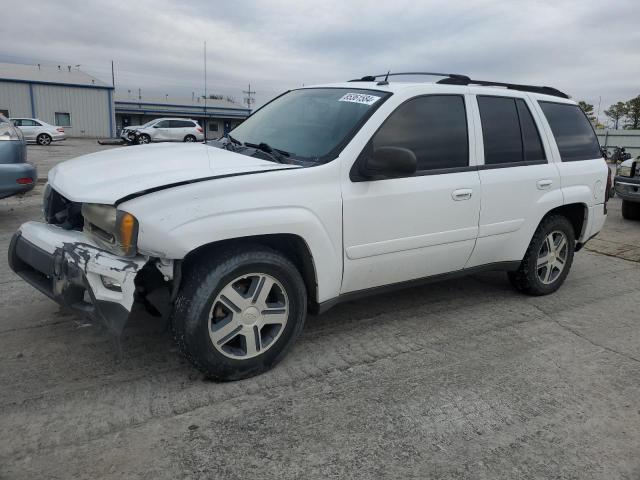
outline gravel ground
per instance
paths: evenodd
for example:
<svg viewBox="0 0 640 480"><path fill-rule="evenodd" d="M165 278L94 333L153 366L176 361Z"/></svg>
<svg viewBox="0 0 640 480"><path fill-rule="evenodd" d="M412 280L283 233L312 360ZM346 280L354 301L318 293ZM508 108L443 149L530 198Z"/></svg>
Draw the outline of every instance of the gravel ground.
<svg viewBox="0 0 640 480"><path fill-rule="evenodd" d="M245 381L219 384L206 381L180 357L164 325L138 311L124 332L124 359L116 364L111 342L101 329L63 311L10 272L4 259L0 266L0 479L142 478L147 479L335 478L640 479L640 264L614 256L638 246L640 224L619 220L619 200L613 199L607 227L598 241L629 246L602 255L586 249L577 254L568 282L554 295L536 298L520 295L511 289L503 274L482 274L341 305L319 317L311 317L291 354L271 372ZM40 185L32 194L0 201L0 251L6 251L12 232L25 220L39 218Z"/></svg>

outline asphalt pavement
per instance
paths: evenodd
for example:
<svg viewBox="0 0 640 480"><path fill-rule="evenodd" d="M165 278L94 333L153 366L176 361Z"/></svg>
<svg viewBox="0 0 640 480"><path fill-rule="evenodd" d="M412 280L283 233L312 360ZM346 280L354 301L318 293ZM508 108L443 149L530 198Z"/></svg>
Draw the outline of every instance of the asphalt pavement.
<svg viewBox="0 0 640 480"><path fill-rule="evenodd" d="M111 342L103 330L57 306L10 272L5 259L0 265L0 479L140 478L145 479L343 478L598 479L639 479L640 469L640 264L632 257L640 239L640 223L621 220L618 199L612 199L605 231L576 257L566 284L552 296L530 297L515 292L501 273L490 273L419 287L341 305L321 316L309 318L300 340L285 360L273 370L253 379L230 383L208 382L180 356L164 324L138 311L123 335L124 358L117 363ZM28 195L0 201L0 252L6 252L11 234L22 222L40 217L41 186Z"/></svg>

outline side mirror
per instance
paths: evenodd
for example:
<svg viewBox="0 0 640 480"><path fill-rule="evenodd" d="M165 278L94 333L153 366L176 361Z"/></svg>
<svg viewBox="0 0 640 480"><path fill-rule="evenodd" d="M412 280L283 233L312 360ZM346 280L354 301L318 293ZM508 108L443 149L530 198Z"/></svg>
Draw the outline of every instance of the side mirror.
<svg viewBox="0 0 640 480"><path fill-rule="evenodd" d="M370 179L411 176L417 171L417 159L413 151L408 149L399 147L386 146L375 149L372 154L366 157L361 168L361 174L366 178Z"/></svg>

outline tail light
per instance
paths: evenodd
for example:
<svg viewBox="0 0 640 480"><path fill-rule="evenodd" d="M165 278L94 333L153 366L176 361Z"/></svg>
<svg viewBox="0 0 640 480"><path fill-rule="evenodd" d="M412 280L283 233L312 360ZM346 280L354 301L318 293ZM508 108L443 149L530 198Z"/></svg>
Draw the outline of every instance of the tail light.
<svg viewBox="0 0 640 480"><path fill-rule="evenodd" d="M56 130L61 133L64 133L64 128L62 127L57 127Z"/></svg>
<svg viewBox="0 0 640 480"><path fill-rule="evenodd" d="M33 179L30 177L21 177L16 180L16 183L23 185L28 185L33 184Z"/></svg>
<svg viewBox="0 0 640 480"><path fill-rule="evenodd" d="M198 126L197 125L196 129L199 133L203 133L203 131L202 127Z"/></svg>

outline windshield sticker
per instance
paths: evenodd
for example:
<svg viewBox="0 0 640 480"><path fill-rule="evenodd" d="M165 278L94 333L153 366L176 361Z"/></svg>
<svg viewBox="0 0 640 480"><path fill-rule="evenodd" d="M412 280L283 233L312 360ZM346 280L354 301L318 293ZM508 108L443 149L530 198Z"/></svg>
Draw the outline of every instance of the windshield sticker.
<svg viewBox="0 0 640 480"><path fill-rule="evenodd" d="M358 104L372 105L382 97L367 94L357 93L348 93L338 100L343 102L360 103Z"/></svg>

